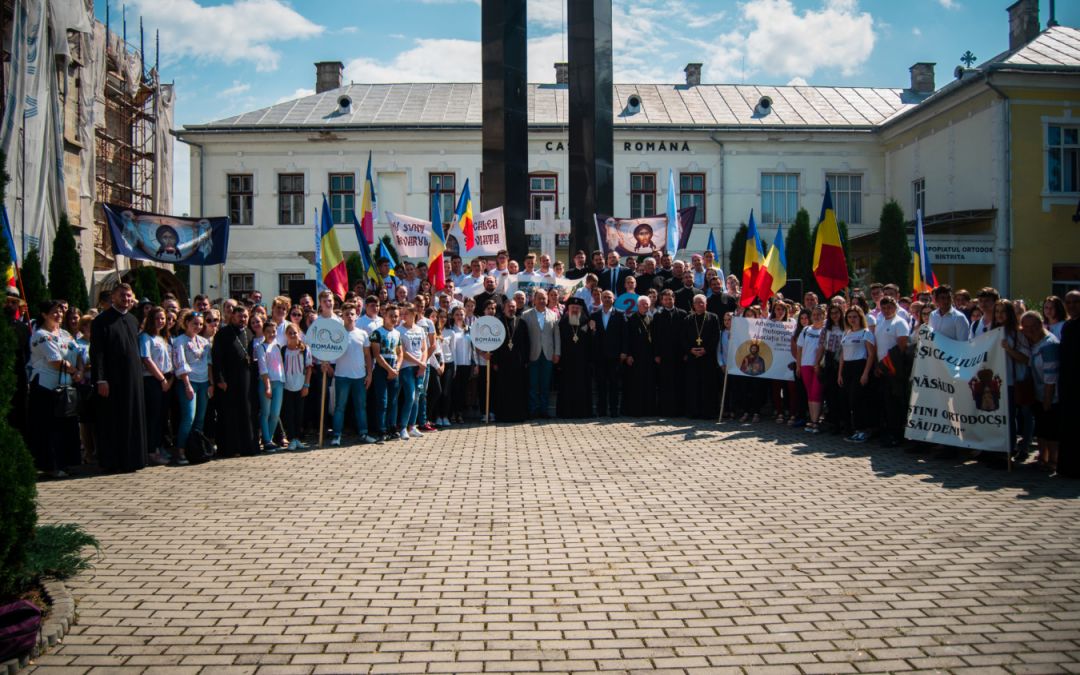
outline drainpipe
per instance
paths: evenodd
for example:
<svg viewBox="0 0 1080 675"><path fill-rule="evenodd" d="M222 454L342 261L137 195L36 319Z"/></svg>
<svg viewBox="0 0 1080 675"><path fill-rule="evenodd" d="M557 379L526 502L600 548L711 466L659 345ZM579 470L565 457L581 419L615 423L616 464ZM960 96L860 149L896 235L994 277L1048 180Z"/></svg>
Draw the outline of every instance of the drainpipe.
<svg viewBox="0 0 1080 675"><path fill-rule="evenodd" d="M987 73L985 81L987 86L999 96L1002 101L1005 136L1004 159L1006 165L1004 193L1002 208L1005 214L1007 221L1006 227L995 227L995 247L999 253L1003 284L997 284L1004 297L1011 297L1011 261L1013 238L1013 221L1011 191L1012 176L1011 155L1011 102L1009 96L991 82L990 73Z"/></svg>
<svg viewBox="0 0 1080 675"><path fill-rule="evenodd" d="M199 149L199 191L200 217L203 213L204 209L204 160L205 152L203 144L191 141L182 137L174 131L170 131L177 140ZM205 265L199 265L199 272L200 294L206 294L206 290Z"/></svg>
<svg viewBox="0 0 1080 675"><path fill-rule="evenodd" d="M727 264L726 247L726 238L724 229L726 200L724 190L724 172L725 158L724 143L711 134L710 139L719 146L719 180L721 205L720 212L720 228L721 232L720 241L720 252L721 260L718 261L722 267ZM722 281L726 289L726 279ZM735 273L729 269L728 274Z"/></svg>

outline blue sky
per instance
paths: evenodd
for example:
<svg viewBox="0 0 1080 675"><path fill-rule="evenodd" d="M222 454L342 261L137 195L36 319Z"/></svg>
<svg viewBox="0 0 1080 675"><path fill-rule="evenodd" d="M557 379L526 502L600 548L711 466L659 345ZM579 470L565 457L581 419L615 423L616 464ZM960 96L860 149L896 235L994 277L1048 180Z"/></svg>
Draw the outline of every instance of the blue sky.
<svg viewBox="0 0 1080 675"><path fill-rule="evenodd" d="M134 0L127 3L128 42L138 46L138 18L143 17L149 58L153 58L153 35L160 28L162 79L177 83L176 126L214 120L314 92L314 61L339 60L346 64L345 79L359 82L480 81L480 0ZM703 62L703 82L722 82L907 87L909 66L918 61L937 62L937 85L947 82L962 53L969 49L982 61L1008 49L1007 0L613 0L616 82L679 82L686 62ZM529 0L529 81L554 81L553 63L565 56L563 0ZM178 213L186 212L189 202L188 151L177 145L173 203ZM1058 22L1080 27L1080 1L1057 0ZM112 30L121 32L121 4L111 7ZM1050 0L1040 0L1040 18L1045 26ZM104 21L106 3L97 1L95 12Z"/></svg>

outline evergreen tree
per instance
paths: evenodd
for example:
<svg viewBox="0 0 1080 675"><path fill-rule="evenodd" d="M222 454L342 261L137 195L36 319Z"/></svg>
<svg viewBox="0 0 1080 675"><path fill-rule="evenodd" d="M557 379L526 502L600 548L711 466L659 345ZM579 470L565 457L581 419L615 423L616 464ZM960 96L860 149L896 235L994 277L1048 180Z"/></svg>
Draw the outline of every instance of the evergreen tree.
<svg viewBox="0 0 1080 675"><path fill-rule="evenodd" d="M14 360L16 337L10 322L6 317L0 317L0 487L0 577L0 600L6 600L20 592L19 584L28 545L33 537L36 520L36 473L33 460L24 443L23 437L11 424L9 417L12 402L16 396L16 366ZM9 178L3 171L4 159L0 152L0 204ZM0 236L0 260L10 260L5 237Z"/></svg>
<svg viewBox="0 0 1080 675"><path fill-rule="evenodd" d="M66 214L61 216L55 237L49 272L49 292L52 298L65 299L73 306L85 311L88 307L88 295L80 258L77 249L73 230Z"/></svg>
<svg viewBox="0 0 1080 675"><path fill-rule="evenodd" d="M802 207L797 213L795 222L790 227L785 238L785 249L787 265L787 279L801 279L805 290L816 290L816 282L813 277L813 244L810 238L809 213ZM792 299L801 302L802 298Z"/></svg>
<svg viewBox="0 0 1080 675"><path fill-rule="evenodd" d="M739 278L741 284L743 266L745 255L745 247L748 234L748 225L741 224L732 241L729 253L729 266L728 274L732 274Z"/></svg>
<svg viewBox="0 0 1080 675"><path fill-rule="evenodd" d="M391 260L391 269L397 268L402 263L400 255L395 246L393 239L390 234L386 234L381 237L381 241L386 244L386 249L390 252ZM380 255L381 247L376 246L373 252L377 259Z"/></svg>
<svg viewBox="0 0 1080 675"><path fill-rule="evenodd" d="M902 209L895 200L891 200L883 206L880 220L879 239L880 253L873 269L874 280L881 283L895 283L902 289L911 289L912 258Z"/></svg>
<svg viewBox="0 0 1080 675"><path fill-rule="evenodd" d="M144 298L156 305L160 304L161 300L161 294L158 279L157 272L152 266L141 266L133 270L132 275L132 287L137 301L141 302Z"/></svg>
<svg viewBox="0 0 1080 675"><path fill-rule="evenodd" d="M43 273L39 251L36 247L29 250L23 262L22 269L22 275L28 309L32 315L36 314L39 304L49 298L49 293Z"/></svg>
<svg viewBox="0 0 1080 675"><path fill-rule="evenodd" d="M358 252L353 252L345 259L349 288L352 289L359 282L361 282L365 280L362 258Z"/></svg>

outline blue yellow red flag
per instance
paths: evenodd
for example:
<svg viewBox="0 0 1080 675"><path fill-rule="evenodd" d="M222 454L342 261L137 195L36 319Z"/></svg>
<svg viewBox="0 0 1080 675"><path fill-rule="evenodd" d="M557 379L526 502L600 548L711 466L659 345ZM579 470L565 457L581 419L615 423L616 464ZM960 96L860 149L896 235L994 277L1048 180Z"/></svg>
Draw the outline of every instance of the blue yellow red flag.
<svg viewBox="0 0 1080 675"><path fill-rule="evenodd" d="M816 237L812 269L818 284L827 300L849 285L848 270L831 195L831 189L827 181Z"/></svg>
<svg viewBox="0 0 1080 675"><path fill-rule="evenodd" d="M446 239L442 224L442 206L439 194L439 182L436 178L435 188L436 196L432 204L432 234L429 244L429 253L428 276L434 290L443 290L445 286L445 272L443 258L443 253L445 249Z"/></svg>
<svg viewBox="0 0 1080 675"><path fill-rule="evenodd" d="M472 203L469 183L469 179L465 180L462 192L458 202L455 214L455 218L464 236L465 242L465 250L470 251L475 245L475 238Z"/></svg>
<svg viewBox="0 0 1080 675"><path fill-rule="evenodd" d="M774 242L765 259L758 286L758 297L764 302L782 289L787 282L786 261L786 255L782 230L782 226L778 225L777 231Z"/></svg>
<svg viewBox="0 0 1080 675"><path fill-rule="evenodd" d="M323 285L343 300L348 290L347 268L337 238L331 212L326 195L324 193L320 227L320 243L319 250L321 255L322 279Z"/></svg>
<svg viewBox="0 0 1080 675"><path fill-rule="evenodd" d="M751 209L746 241L742 273L742 285L740 305L748 308L757 299L757 291L765 259L763 246L758 233L753 211Z"/></svg>
<svg viewBox="0 0 1080 675"><path fill-rule="evenodd" d="M922 212L920 208L916 212L915 246L913 253L913 263L914 267L913 280L913 287L916 294L922 292L931 292L938 284L930 260L923 229Z"/></svg>
<svg viewBox="0 0 1080 675"><path fill-rule="evenodd" d="M374 223L378 219L377 200L372 174L372 154L370 150L361 202L361 228L364 238L369 245L374 242Z"/></svg>

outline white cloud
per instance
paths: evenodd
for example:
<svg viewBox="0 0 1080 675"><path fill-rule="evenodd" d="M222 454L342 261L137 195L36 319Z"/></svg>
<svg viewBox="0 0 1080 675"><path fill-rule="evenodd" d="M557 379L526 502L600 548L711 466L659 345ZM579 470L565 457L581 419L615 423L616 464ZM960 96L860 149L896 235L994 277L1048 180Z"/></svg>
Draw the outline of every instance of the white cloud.
<svg viewBox="0 0 1080 675"><path fill-rule="evenodd" d="M372 83L427 82L478 82L481 78L481 47L479 41L455 39L417 39L413 47L396 55L388 62L362 57L351 60L345 66L344 79L348 81Z"/></svg>
<svg viewBox="0 0 1080 675"><path fill-rule="evenodd" d="M955 0L938 0L938 3L944 8L950 10L959 9L959 3Z"/></svg>
<svg viewBox="0 0 1080 675"><path fill-rule="evenodd" d="M797 76L791 79L785 84L788 86L808 86L808 82L802 77Z"/></svg>
<svg viewBox="0 0 1080 675"><path fill-rule="evenodd" d="M220 92L220 96L225 97L233 97L248 91L251 89L251 85L247 83L243 83L238 80L233 80L232 86L228 87Z"/></svg>
<svg viewBox="0 0 1080 675"><path fill-rule="evenodd" d="M912 30L912 35L916 37L920 37L922 36L922 32L920 28L918 27L913 27Z"/></svg>
<svg viewBox="0 0 1080 675"><path fill-rule="evenodd" d="M288 94L279 98L275 102L275 104L281 103L301 98L315 94L315 90L307 88L297 88L292 94Z"/></svg>
<svg viewBox="0 0 1080 675"><path fill-rule="evenodd" d="M276 70L281 54L271 46L277 42L314 37L322 33L324 28L310 21L280 0L235 0L227 5L203 6L192 0L134 0L149 29L160 29L164 53L192 58L199 61L218 61L230 64L243 61L253 63L260 72Z"/></svg>
<svg viewBox="0 0 1080 675"><path fill-rule="evenodd" d="M357 26L347 26L340 28L337 32L343 34L355 34L359 30Z"/></svg>

